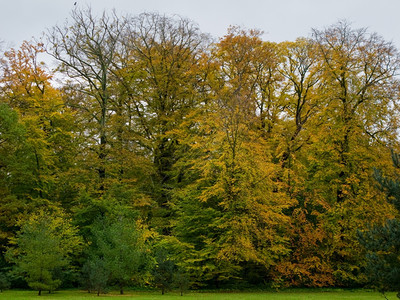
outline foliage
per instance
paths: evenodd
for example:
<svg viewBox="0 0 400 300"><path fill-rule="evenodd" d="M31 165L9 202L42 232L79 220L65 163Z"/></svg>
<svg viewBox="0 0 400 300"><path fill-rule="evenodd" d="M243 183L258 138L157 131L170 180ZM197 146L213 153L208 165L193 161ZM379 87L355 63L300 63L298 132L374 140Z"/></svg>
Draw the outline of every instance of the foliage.
<svg viewBox="0 0 400 300"><path fill-rule="evenodd" d="M153 280L155 285L161 289L163 296L165 292L170 290L173 288L174 280L175 275L177 271L177 266L175 262L169 257L165 249L160 249L155 251L154 255L155 257L155 266L152 272Z"/></svg>
<svg viewBox="0 0 400 300"><path fill-rule="evenodd" d="M270 286L353 287L367 283L366 273L375 268L376 280L384 289L398 271L385 275L396 261L397 245L395 240L381 240L382 236L391 237L397 233L397 181L388 153L399 146L399 53L392 43L365 29L354 29L344 20L320 30L314 28L310 37L281 43L264 41L262 31L231 26L222 38L215 40L201 32L195 23L185 18L154 13L121 16L106 12L97 16L90 8L75 8L67 22L49 29L41 42L25 42L0 54L0 249L9 259L1 268L15 267L33 288L51 290L60 285L60 273L71 274L80 270L87 288L102 293L111 285L119 285L121 294L127 286L154 283L164 290L253 284L265 284ZM41 60L44 54L56 58L57 66L51 71ZM86 252L77 251L81 245L77 232L83 237ZM381 170L375 174L380 184L379 189L370 171L375 168ZM359 242L358 231L363 232L362 244L371 246L365 250ZM387 248L380 251L374 241ZM68 284L77 284L72 278Z"/></svg>
<svg viewBox="0 0 400 300"><path fill-rule="evenodd" d="M83 284L87 288L89 292L93 290L96 291L98 296L102 293L106 293L109 280L110 273L105 264L104 259L97 256L93 256L88 258L82 268L82 272Z"/></svg>
<svg viewBox="0 0 400 300"><path fill-rule="evenodd" d="M6 273L5 272L1 272L0 275L0 292L2 292L7 289L9 289L11 285L10 282L10 281Z"/></svg>
<svg viewBox="0 0 400 300"><path fill-rule="evenodd" d="M42 290L46 290L53 291L61 284L61 280L54 276L57 269L67 268L72 254L79 251L81 241L77 234L77 229L70 225L70 220L64 215L62 211L52 211L40 210L36 213L31 215L28 220L21 224L21 229L12 241L16 248L9 248L7 252L8 259L15 264L15 272L24 277L30 287L39 291L39 296Z"/></svg>
<svg viewBox="0 0 400 300"><path fill-rule="evenodd" d="M16 195L19 178L23 174L26 161L25 130L24 126L18 121L18 114L14 111L5 103L0 103L0 187L0 200L1 204L0 229L0 233L1 245L6 246L6 239L12 236L12 232L15 231L16 219L25 205L24 201L17 201Z"/></svg>
<svg viewBox="0 0 400 300"><path fill-rule="evenodd" d="M367 252L366 256L367 262L366 268L370 281L378 290L382 292L394 290L400 292L399 280L400 278L400 263L399 259L400 243L400 222L397 218L393 218L380 225L376 225L365 231L360 231L358 237L362 245L366 248ZM392 152L392 160L397 172L396 177L393 179L384 176L381 171L375 169L375 177L382 189L386 192L388 201L399 211L400 205L400 184L398 172L400 167L398 154Z"/></svg>
<svg viewBox="0 0 400 300"><path fill-rule="evenodd" d="M88 279L95 288L98 292L105 287L99 285L100 278L107 278L106 282L119 286L121 295L123 292L123 288L128 285L136 284L141 284L145 281L149 267L150 262L149 251L147 243L149 232L138 223L133 222L121 215L114 218L98 218L91 228L93 238L88 261L86 265ZM97 269L99 274L93 274Z"/></svg>

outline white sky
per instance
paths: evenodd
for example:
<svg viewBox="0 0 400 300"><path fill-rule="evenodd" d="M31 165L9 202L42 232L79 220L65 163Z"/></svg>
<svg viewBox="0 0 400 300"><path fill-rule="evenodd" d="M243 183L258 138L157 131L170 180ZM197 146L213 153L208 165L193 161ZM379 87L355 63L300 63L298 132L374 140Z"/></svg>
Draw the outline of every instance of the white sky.
<svg viewBox="0 0 400 300"><path fill-rule="evenodd" d="M294 40L298 37L309 36L312 28L321 29L335 23L340 19L346 19L351 22L354 28L368 27L370 32L377 32L387 40L392 41L400 48L400 0L240 0L97 0L0 0L0 39L6 43L3 47L18 47L23 40L29 40L33 37L39 37L43 31L57 24L63 23L68 16L76 1L78 7L84 8L89 4L96 13L115 8L118 14L129 13L135 15L145 11L169 14L177 14L190 19L199 24L200 28L203 32L211 33L215 37L223 37L229 25L238 25L248 28L256 28L265 31L263 39L278 42L286 40Z"/></svg>

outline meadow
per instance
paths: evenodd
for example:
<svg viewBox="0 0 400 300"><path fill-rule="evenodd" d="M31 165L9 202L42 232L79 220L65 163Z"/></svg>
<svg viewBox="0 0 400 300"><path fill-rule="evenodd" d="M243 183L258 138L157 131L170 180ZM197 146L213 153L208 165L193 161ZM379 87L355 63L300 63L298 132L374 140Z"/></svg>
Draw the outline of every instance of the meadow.
<svg viewBox="0 0 400 300"><path fill-rule="evenodd" d="M26 290L8 290L0 293L0 299L8 300L43 299L49 300L68 299L78 300L95 299L129 299L152 300L160 299L167 300L189 299L224 300L257 300L261 299L276 300L340 300L367 300L384 299L383 295L378 292L369 290L313 290L292 290L276 292L187 292L181 297L179 293L173 292L163 295L158 292L148 292L128 291L123 295L119 295L117 291L98 296L94 293L90 293L80 290L65 290L57 291L51 294L44 293L39 297L36 291ZM392 292L386 294L387 299L397 299L396 293Z"/></svg>

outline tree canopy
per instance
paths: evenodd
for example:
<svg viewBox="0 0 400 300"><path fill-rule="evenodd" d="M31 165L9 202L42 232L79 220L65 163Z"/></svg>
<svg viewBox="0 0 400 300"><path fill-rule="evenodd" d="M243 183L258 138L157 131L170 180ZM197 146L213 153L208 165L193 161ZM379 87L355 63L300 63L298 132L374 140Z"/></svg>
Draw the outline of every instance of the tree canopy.
<svg viewBox="0 0 400 300"><path fill-rule="evenodd" d="M194 22L182 17L148 13L120 16L116 12L96 15L89 9L74 9L67 23L50 28L40 41L24 42L21 47L6 50L0 58L0 271L13 268L33 289L52 291L63 283L71 285L83 284L99 293L106 291L108 285L117 285L122 292L126 285L156 284L164 292L173 286L214 287L257 284L272 286L353 287L368 284L370 263L394 258L395 252L375 248L378 236L397 235L397 212L390 203L397 194L392 189L397 183L388 179L396 174L390 159L391 148L397 153L399 148L399 53L394 45L364 28L354 29L344 20L323 29L312 29L310 37L279 43L263 40L262 31L232 26L218 40L202 32ZM40 59L49 54L55 61L55 69L49 69ZM370 232L371 242L360 242L360 232ZM68 270L72 275L68 278L60 276L60 270ZM382 188L378 188L374 176L378 178ZM388 251L388 257L378 251Z"/></svg>

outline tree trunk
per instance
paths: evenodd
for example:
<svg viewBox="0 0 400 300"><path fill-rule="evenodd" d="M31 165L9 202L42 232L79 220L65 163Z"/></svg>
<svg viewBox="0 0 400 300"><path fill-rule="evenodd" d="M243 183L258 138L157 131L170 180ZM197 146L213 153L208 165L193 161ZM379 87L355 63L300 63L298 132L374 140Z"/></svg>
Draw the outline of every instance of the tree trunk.
<svg viewBox="0 0 400 300"><path fill-rule="evenodd" d="M215 284L216 289L219 289L220 285L219 284L219 280L217 277L214 282Z"/></svg>
<svg viewBox="0 0 400 300"><path fill-rule="evenodd" d="M38 296L41 296L41 289L39 289L38 294Z"/></svg>

